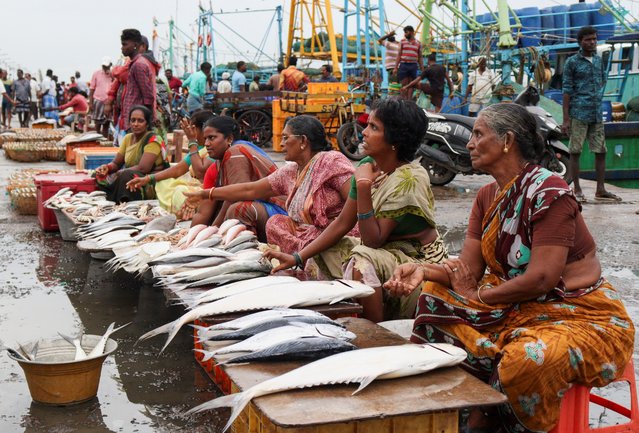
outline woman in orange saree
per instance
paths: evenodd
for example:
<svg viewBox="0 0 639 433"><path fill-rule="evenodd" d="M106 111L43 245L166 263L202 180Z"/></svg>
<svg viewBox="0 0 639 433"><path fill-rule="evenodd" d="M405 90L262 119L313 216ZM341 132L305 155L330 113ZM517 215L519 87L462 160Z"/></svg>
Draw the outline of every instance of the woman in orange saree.
<svg viewBox="0 0 639 433"><path fill-rule="evenodd" d="M385 286L393 293L405 296L424 281L413 328L412 342L448 342L467 349L468 357L463 365L469 372L508 396L508 403L491 415L479 410L470 414L468 431L515 432L544 432L552 429L557 422L562 396L574 382L593 387L604 386L622 373L632 354L634 342L634 327L617 292L602 276L594 242L581 216L579 205L567 184L559 177L533 163L541 154L544 145L538 135L534 118L524 108L511 104L497 104L483 110L475 124L472 137L467 146L475 168L491 174L497 181L481 188L473 205L466 239L460 257L446 261L440 265L401 265Z"/></svg>

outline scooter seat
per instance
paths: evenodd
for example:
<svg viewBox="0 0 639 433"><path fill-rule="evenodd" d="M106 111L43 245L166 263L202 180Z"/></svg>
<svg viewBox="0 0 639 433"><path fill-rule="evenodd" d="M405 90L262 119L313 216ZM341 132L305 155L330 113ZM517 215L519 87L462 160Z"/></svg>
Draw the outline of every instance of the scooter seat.
<svg viewBox="0 0 639 433"><path fill-rule="evenodd" d="M470 129L472 129L474 125L476 118L460 115L455 114L451 114L445 113L447 114L440 114L441 116L450 121L451 121L465 125Z"/></svg>

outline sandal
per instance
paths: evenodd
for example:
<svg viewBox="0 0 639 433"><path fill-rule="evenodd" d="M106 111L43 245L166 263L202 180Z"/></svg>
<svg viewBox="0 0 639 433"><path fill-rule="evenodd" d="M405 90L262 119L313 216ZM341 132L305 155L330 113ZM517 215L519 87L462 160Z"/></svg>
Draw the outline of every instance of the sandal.
<svg viewBox="0 0 639 433"><path fill-rule="evenodd" d="M576 200L580 203L587 203L587 200L584 194L582 193L577 193L575 194Z"/></svg>
<svg viewBox="0 0 639 433"><path fill-rule="evenodd" d="M595 200L599 201L608 202L621 202L622 200L620 197L610 192L606 191L604 193L596 194L595 195Z"/></svg>

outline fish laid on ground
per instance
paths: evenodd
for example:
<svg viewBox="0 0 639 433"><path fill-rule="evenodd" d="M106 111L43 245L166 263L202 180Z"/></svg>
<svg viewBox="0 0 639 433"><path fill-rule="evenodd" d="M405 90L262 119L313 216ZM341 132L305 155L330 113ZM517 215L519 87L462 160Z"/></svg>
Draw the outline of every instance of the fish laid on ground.
<svg viewBox="0 0 639 433"><path fill-rule="evenodd" d="M95 357L103 354L107 342L110 335L119 330L131 324L133 322L130 322L115 329L115 322L110 324L105 333L87 356L89 358Z"/></svg>
<svg viewBox="0 0 639 433"><path fill-rule="evenodd" d="M81 346L81 342L83 333L81 331L77 337L72 337L58 332L58 335L75 347L76 351L74 356L74 360L79 360L86 359L87 355Z"/></svg>
<svg viewBox="0 0 639 433"><path fill-rule="evenodd" d="M193 242L193 247L200 248L207 248L214 247L218 246L221 242L222 241L222 237L216 234L213 235L205 239L198 242L197 243Z"/></svg>
<svg viewBox="0 0 639 433"><path fill-rule="evenodd" d="M284 342L258 351L254 351L250 353L233 357L223 361L217 362L217 365L222 365L236 363L243 363L255 361L291 360L312 359L323 358L334 354L357 349L357 347L350 342L335 338L313 336L315 337L304 337L296 340Z"/></svg>
<svg viewBox="0 0 639 433"><path fill-rule="evenodd" d="M245 231L246 231L247 227L243 224L238 224L228 229L228 230L224 236L223 234L223 244L227 245L241 233Z"/></svg>
<svg viewBox="0 0 639 433"><path fill-rule="evenodd" d="M441 367L457 365L466 359L467 354L463 349L447 344L406 344L406 345L378 347L354 350L337 354L312 362L282 375L271 378L242 392L220 397L200 405L188 411L187 414L223 407L231 407L232 411L229 420L222 432L226 431L248 403L255 397L296 389L325 385L359 383L359 387L354 394L362 390L376 379L386 379L416 375Z"/></svg>
<svg viewBox="0 0 639 433"><path fill-rule="evenodd" d="M207 340L217 341L228 340L243 340L272 329L296 324L320 325L320 324L340 327L343 328L343 325L339 324L328 317L323 315L306 316L300 315L299 316L285 317L274 319L241 329L227 332L209 332L203 331L202 334L198 331L198 336L200 341ZM209 338L201 338L206 336Z"/></svg>
<svg viewBox="0 0 639 433"><path fill-rule="evenodd" d="M304 281L297 284L272 285L230 296L198 307L189 311L176 320L148 332L141 336L138 340L144 340L163 333L169 334L166 342L161 351L165 349L183 325L202 317L242 311L248 311L275 308L287 308L295 306L309 306L335 303L345 299L369 296L376 291L372 288L357 281L339 280L333 281Z"/></svg>
<svg viewBox="0 0 639 433"><path fill-rule="evenodd" d="M217 285L221 285L229 283L261 277L270 272L263 269L271 269L269 268L261 268L260 266L259 270L253 271L234 272L218 275L201 280L181 285L171 285L167 287L174 291L180 291L189 288Z"/></svg>
<svg viewBox="0 0 639 433"><path fill-rule="evenodd" d="M225 257L206 257L187 263L181 264L180 267L191 268L200 268L212 266L216 266L229 261L230 257L229 258Z"/></svg>
<svg viewBox="0 0 639 433"><path fill-rule="evenodd" d="M187 248L190 246L194 246L196 247L198 243L202 242L204 240L209 238L217 233L218 229L216 226L209 226L200 231L194 238L191 242L190 244L187 244Z"/></svg>
<svg viewBox="0 0 639 433"><path fill-rule="evenodd" d="M320 324L308 324L300 322L293 322L289 325L283 326L267 330L236 343L206 352L203 360L206 361L217 355L221 355L238 352L250 352L263 350L275 345L305 337L328 337L348 341L355 339L356 335L342 327L332 325Z"/></svg>
<svg viewBox="0 0 639 433"><path fill-rule="evenodd" d="M256 241L252 241L254 242L243 242L234 246L230 248L227 248L226 251L235 254L242 251L247 250L255 249L259 247L259 243Z"/></svg>
<svg viewBox="0 0 639 433"><path fill-rule="evenodd" d="M250 231L244 230L228 242L224 242L224 248L228 250L229 249L239 244L250 241L257 240L257 238L254 233Z"/></svg>
<svg viewBox="0 0 639 433"><path fill-rule="evenodd" d="M173 213L168 215L164 215L158 218L153 219L152 221L148 222L142 230L142 234L148 231L156 230L160 230L165 233L174 228L177 220L176 216Z"/></svg>

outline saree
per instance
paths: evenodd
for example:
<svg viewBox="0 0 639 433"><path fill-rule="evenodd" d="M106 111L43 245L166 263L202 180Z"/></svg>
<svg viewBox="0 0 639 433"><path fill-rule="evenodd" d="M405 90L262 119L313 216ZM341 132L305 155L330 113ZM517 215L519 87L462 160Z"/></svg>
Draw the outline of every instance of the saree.
<svg viewBox="0 0 639 433"><path fill-rule="evenodd" d="M96 175L96 181L99 189L107 193L107 199L117 203L148 199L153 199L156 197L154 185L149 184L139 190L135 191L131 191L126 188L126 184L131 180L137 177L142 177L148 174L138 170L132 170L131 168L138 164L144 153L149 150L148 146L151 146L151 152L159 151L152 171L159 171L169 166L168 159L167 149L161 137L155 135L153 132L149 131L137 142L133 142L134 138L133 134L127 134L118 153L124 156L124 167L116 172L105 176Z"/></svg>
<svg viewBox="0 0 639 433"><path fill-rule="evenodd" d="M418 301L418 307L411 340L416 343L431 342L446 342L465 349L469 355L462 366L472 374L508 396L508 403L499 407L498 411L503 428L509 432L543 432L551 430L557 422L563 394L575 383L591 387L604 386L621 374L633 352L634 328L615 289L603 277L592 286L566 292L561 279L553 290L535 300L513 304L488 305L465 298L445 286L431 282L425 283ZM481 251L488 269L479 285L489 283L496 286L526 272L532 247L532 223L543 218L550 205L561 196L573 194L563 180L538 166L530 165L501 190L482 220Z"/></svg>
<svg viewBox="0 0 639 433"><path fill-rule="evenodd" d="M363 245L360 239L350 236L343 238L338 244L314 257L307 267L312 274L334 278L353 279L353 272L357 270L362 274L364 283L372 287L381 287L383 282L391 278L397 266L406 263L439 263L448 256L447 250L439 234L436 239L427 245L423 245L415 239L390 240L379 248L373 248ZM410 215L421 218L431 227L436 227L434 215L434 199L430 186L430 182L427 172L417 163L411 163L400 167L390 174L382 175L373 183L371 193L374 214L376 218L398 219ZM385 289L383 293L384 305L384 320L414 318L419 291L415 291L410 296L390 297ZM398 224L395 230L406 229Z"/></svg>
<svg viewBox="0 0 639 433"><path fill-rule="evenodd" d="M298 165L293 163L287 164L268 177L272 189L276 194L287 196L285 207L288 215L275 215L270 217L266 225L267 240L269 244L278 246L282 252L290 253L298 251L318 237L322 232L340 213L344 205L344 200L341 195L341 188L350 178L354 172L353 164L339 151L318 152L303 168L298 171ZM349 233L354 236L358 233L356 227Z"/></svg>

